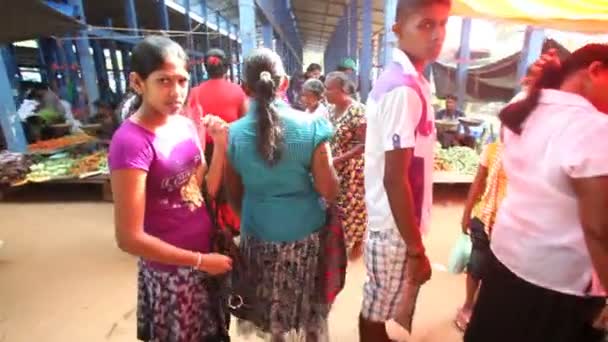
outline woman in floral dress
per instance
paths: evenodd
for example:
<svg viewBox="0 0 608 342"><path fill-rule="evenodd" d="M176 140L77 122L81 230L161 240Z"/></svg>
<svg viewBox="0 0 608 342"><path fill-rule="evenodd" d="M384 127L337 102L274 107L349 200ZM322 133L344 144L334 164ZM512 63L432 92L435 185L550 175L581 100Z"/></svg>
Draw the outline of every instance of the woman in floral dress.
<svg viewBox="0 0 608 342"><path fill-rule="evenodd" d="M354 100L352 96L355 90L354 85L347 75L341 72L331 72L326 79L326 95L328 102L332 105L330 109L330 119L335 128L335 134L331 144L334 157L334 165L340 178L340 191L337 203L350 257L354 258L361 255L361 248L367 221L367 214L364 195L364 177L363 173L364 165L363 154L364 150L366 123L364 105Z"/></svg>

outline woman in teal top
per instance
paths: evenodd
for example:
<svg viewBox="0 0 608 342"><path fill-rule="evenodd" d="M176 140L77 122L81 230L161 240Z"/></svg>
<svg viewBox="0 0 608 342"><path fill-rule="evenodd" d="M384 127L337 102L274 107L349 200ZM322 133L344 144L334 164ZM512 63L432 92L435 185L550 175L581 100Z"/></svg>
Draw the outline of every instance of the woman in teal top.
<svg viewBox="0 0 608 342"><path fill-rule="evenodd" d="M332 165L331 151L328 142L334 133L331 125L325 118L307 115L292 109L276 97L277 89L285 75L282 63L278 55L269 49L256 49L245 61L245 87L252 98L249 111L245 117L233 123L230 128L226 180L232 206L241 218L241 253L247 269L245 282L256 288L250 316L238 321L240 333L262 335L274 341L327 341L327 317L330 307L324 303L318 281L320 244L319 231L326 223L325 201L334 201L338 188L338 180Z"/></svg>

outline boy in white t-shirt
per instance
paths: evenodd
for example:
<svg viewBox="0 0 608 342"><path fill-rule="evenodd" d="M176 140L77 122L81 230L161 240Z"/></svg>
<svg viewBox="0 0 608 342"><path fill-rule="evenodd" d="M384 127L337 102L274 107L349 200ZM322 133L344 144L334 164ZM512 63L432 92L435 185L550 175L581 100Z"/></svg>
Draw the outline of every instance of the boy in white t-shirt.
<svg viewBox="0 0 608 342"><path fill-rule="evenodd" d="M410 328L418 286L429 280L431 276L431 269L421 237L423 231L428 230L432 200L433 149L435 144L434 113L431 105L429 84L423 75L424 67L439 56L445 36L445 28L451 8L451 0L399 0L397 8L397 16L393 30L398 39L398 48L393 51L393 62L386 65L384 71L375 84L367 103L367 138L365 146L365 179L366 201L369 218L364 254L367 271L367 280L364 287L364 298L360 321L360 342L390 342L384 324L394 319L406 329Z"/></svg>

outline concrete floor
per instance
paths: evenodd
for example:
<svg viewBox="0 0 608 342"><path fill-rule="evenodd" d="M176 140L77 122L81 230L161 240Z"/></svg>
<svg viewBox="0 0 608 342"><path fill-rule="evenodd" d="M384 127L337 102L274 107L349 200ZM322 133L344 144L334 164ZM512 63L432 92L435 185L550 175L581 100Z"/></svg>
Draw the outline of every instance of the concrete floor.
<svg viewBox="0 0 608 342"><path fill-rule="evenodd" d="M65 186L60 188L43 186L25 190L8 197L8 201L0 203L0 237L5 243L0 252L0 342L135 341L135 259L118 250L114 242L111 204L97 201L100 192L94 188L85 189ZM423 288L414 325L415 342L454 342L462 340L461 334L453 327L452 318L463 298L464 277L447 274L442 268L447 262L450 248L458 233L464 191L450 188L439 192L436 197L440 199L435 206L433 227L427 239L427 246L435 267L433 279ZM346 289L340 295L331 315L330 324L332 341L357 342L357 318L360 306L364 267L360 261L350 265ZM245 341L236 337L237 342Z"/></svg>

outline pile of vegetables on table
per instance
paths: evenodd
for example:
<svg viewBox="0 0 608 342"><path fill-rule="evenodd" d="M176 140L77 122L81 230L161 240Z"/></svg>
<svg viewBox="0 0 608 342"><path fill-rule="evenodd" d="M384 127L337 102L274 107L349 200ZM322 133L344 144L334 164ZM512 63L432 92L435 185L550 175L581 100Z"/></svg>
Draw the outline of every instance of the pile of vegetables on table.
<svg viewBox="0 0 608 342"><path fill-rule="evenodd" d="M455 172L455 173L463 175L470 175L474 176L476 174L478 167L480 158L477 152L469 147L458 146L446 149L436 148L435 154L434 167L435 171Z"/></svg>
<svg viewBox="0 0 608 342"><path fill-rule="evenodd" d="M102 150L97 152L90 155L86 155L81 157L76 160L72 167L70 171L72 175L81 177L81 176L93 173L99 173L108 174L109 170L107 160L108 155L106 150Z"/></svg>
<svg viewBox="0 0 608 342"><path fill-rule="evenodd" d="M29 152L34 153L40 153L53 152L64 149L74 146L95 141L96 139L86 134L75 134L73 135L66 136L59 138L53 139L40 141L29 145L28 148Z"/></svg>
<svg viewBox="0 0 608 342"><path fill-rule="evenodd" d="M15 153L7 151L0 151L0 186L9 186L23 181L30 171L30 167L33 162L32 157L30 156L19 153Z"/></svg>
<svg viewBox="0 0 608 342"><path fill-rule="evenodd" d="M43 182L71 177L70 171L75 161L69 154L65 154L57 155L44 159L38 163L35 164L30 167L31 172L27 176L27 182Z"/></svg>
<svg viewBox="0 0 608 342"><path fill-rule="evenodd" d="M108 153L106 149L96 150L74 148L66 151L50 155L36 154L24 154L5 151L0 152L0 185L5 186L16 186L25 184L29 182L36 183L58 180L85 178L100 175L105 175L109 174L107 159Z"/></svg>

